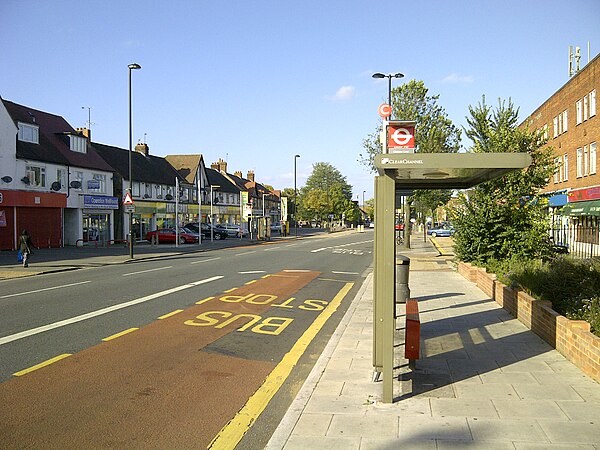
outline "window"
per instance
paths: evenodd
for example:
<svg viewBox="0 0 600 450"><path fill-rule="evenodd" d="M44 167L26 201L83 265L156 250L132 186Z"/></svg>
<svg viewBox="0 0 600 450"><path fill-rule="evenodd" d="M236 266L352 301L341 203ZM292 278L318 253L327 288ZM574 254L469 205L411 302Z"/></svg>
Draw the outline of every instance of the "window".
<svg viewBox="0 0 600 450"><path fill-rule="evenodd" d="M25 142L36 143L34 144L39 144L39 129L37 126L23 123L19 122L18 125L18 140Z"/></svg>
<svg viewBox="0 0 600 450"><path fill-rule="evenodd" d="M577 178L579 178L583 176L583 150L582 148L578 148L576 152L576 156L577 160L576 163L577 165L576 170L576 174Z"/></svg>
<svg viewBox="0 0 600 450"><path fill-rule="evenodd" d="M568 171L569 167L568 162L568 156L569 155L565 154L563 156L563 181L568 181Z"/></svg>
<svg viewBox="0 0 600 450"><path fill-rule="evenodd" d="M568 130L568 110L564 110L562 114L563 120L563 132L567 132Z"/></svg>
<svg viewBox="0 0 600 450"><path fill-rule="evenodd" d="M545 124L543 128L543 137L544 141L547 141L548 139L548 124Z"/></svg>
<svg viewBox="0 0 600 450"><path fill-rule="evenodd" d="M553 119L553 137L555 138L557 137L559 133L558 128L558 116L555 116Z"/></svg>
<svg viewBox="0 0 600 450"><path fill-rule="evenodd" d="M132 196L135 197L139 197L140 195L140 183L138 182L133 182L132 185Z"/></svg>
<svg viewBox="0 0 600 450"><path fill-rule="evenodd" d="M584 144L583 158L584 170L583 175L586 176L589 174L589 168L588 170L589 165L588 152L588 146Z"/></svg>
<svg viewBox="0 0 600 450"><path fill-rule="evenodd" d="M554 171L554 182L555 184L560 182L560 157L559 159L558 157L554 159L555 170Z"/></svg>
<svg viewBox="0 0 600 450"><path fill-rule="evenodd" d="M576 124L578 124L582 123L583 119L583 112L582 110L583 104L581 99L576 102Z"/></svg>
<svg viewBox="0 0 600 450"><path fill-rule="evenodd" d="M588 118L588 97L586 94L583 99L583 119L585 122Z"/></svg>
<svg viewBox="0 0 600 450"><path fill-rule="evenodd" d="M26 176L29 180L29 185L33 187L46 187L46 178L45 169L46 168L32 165L26 165Z"/></svg>
<svg viewBox="0 0 600 450"><path fill-rule="evenodd" d="M145 186L145 191L144 198L151 198L152 196L152 184L150 183L146 183Z"/></svg>
<svg viewBox="0 0 600 450"><path fill-rule="evenodd" d="M163 189L162 185L155 185L156 197L156 198L160 198L159 199L163 197Z"/></svg>
<svg viewBox="0 0 600 450"><path fill-rule="evenodd" d="M82 153L86 153L87 151L87 139L83 137L73 135L69 135L70 141L70 150L76 152Z"/></svg>
<svg viewBox="0 0 600 450"><path fill-rule="evenodd" d="M93 174L93 180L97 181L99 186L96 191L100 193L106 193L106 175L102 174Z"/></svg>
<svg viewBox="0 0 600 450"><path fill-rule="evenodd" d="M595 89L589 93L589 116L590 118L596 115L596 91Z"/></svg>
<svg viewBox="0 0 600 450"><path fill-rule="evenodd" d="M597 172L597 159L596 142L594 142L590 144L589 149L590 149L589 154L589 171L590 175L598 173Z"/></svg>

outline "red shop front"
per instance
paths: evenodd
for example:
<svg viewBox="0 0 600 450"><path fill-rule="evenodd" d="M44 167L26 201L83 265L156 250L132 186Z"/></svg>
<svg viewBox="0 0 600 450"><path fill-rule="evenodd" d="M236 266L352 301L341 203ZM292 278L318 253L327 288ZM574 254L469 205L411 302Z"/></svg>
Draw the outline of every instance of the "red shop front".
<svg viewBox="0 0 600 450"><path fill-rule="evenodd" d="M15 250L18 236L24 228L28 231L32 238L34 245L41 248L62 247L62 211L66 206L66 194L40 192L5 190L0 190L0 250Z"/></svg>

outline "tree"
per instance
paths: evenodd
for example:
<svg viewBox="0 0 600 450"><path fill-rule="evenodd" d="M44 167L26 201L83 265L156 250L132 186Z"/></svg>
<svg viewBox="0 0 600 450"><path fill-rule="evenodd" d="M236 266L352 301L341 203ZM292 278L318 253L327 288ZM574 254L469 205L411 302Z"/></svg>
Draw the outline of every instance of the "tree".
<svg viewBox="0 0 600 450"><path fill-rule="evenodd" d="M428 90L425 86L423 81L417 80L412 80L392 90L393 117L402 120L412 120L416 122L415 133L415 146L417 152L428 153L456 153L460 147L460 129L453 125L443 108L438 105L439 95L428 95ZM382 148L379 138L382 128L381 123L376 130L363 141L364 154L359 155L359 161L375 172L374 159L375 155L382 152Z"/></svg>
<svg viewBox="0 0 600 450"><path fill-rule="evenodd" d="M526 169L510 173L500 178L478 185L469 192L459 196L458 203L451 211L451 216L457 227L454 249L459 259L483 264L512 257L529 259L547 256L550 251L548 224L545 218L545 206L539 195L553 171L551 148L547 147L541 137L541 133L518 127L518 109L510 102L500 101L495 109L487 105L484 98L476 107L469 107L467 136L473 141L472 152L528 152L532 157L532 164Z"/></svg>
<svg viewBox="0 0 600 450"><path fill-rule="evenodd" d="M328 163L320 162L313 165L313 171L307 180L304 187L300 190L299 201L299 217L303 220L313 220L322 221L328 218L331 213L337 219L341 219L346 212L351 209L352 187L347 182L345 177L334 167Z"/></svg>
<svg viewBox="0 0 600 450"><path fill-rule="evenodd" d="M417 80L412 80L392 90L393 117L402 120L412 120L416 122L415 133L415 142L416 152L427 153L456 153L460 147L460 129L454 126L444 110L438 103L439 95L429 95L423 81ZM382 129L381 123L377 130L362 141L365 154L359 154L359 161L375 172L374 160L375 155L382 152L382 147L379 139ZM409 197L406 202L405 221L410 220L410 210L413 200L419 203L430 198L450 198L451 192L447 190L438 195L424 191L417 191L413 197ZM410 247L410 235L406 233L405 246ZM426 204L425 208L431 208L430 204Z"/></svg>

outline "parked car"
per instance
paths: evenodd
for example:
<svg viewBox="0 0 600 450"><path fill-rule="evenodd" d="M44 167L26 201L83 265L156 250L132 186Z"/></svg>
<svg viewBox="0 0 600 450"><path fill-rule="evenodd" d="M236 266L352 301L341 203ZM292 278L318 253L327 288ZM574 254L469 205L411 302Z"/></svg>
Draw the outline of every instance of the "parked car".
<svg viewBox="0 0 600 450"><path fill-rule="evenodd" d="M445 226L439 226L427 230L427 235L429 235L433 237L450 237L454 234L455 230L453 228Z"/></svg>
<svg viewBox="0 0 600 450"><path fill-rule="evenodd" d="M282 223L280 222L273 222L272 224L271 222L270 228L271 232L277 232L281 233L282 231Z"/></svg>
<svg viewBox="0 0 600 450"><path fill-rule="evenodd" d="M218 224L214 226L218 229L224 230L227 232L228 236L231 236L240 237L240 234L245 234L240 230L240 226L235 224Z"/></svg>
<svg viewBox="0 0 600 450"><path fill-rule="evenodd" d="M165 228L153 231L147 232L146 239L150 241L155 240L159 243L176 243L177 234L175 228ZM198 234L184 228L180 228L179 233L178 240L179 244L192 243L197 243L199 240Z"/></svg>
<svg viewBox="0 0 600 450"><path fill-rule="evenodd" d="M201 231L203 239L211 239L211 229L213 230L212 233L213 239L217 240L224 239L228 238L228 233L225 229L212 226L206 223L201 223ZM184 227L191 230L196 233L198 233L198 222L192 222L190 223L186 223Z"/></svg>

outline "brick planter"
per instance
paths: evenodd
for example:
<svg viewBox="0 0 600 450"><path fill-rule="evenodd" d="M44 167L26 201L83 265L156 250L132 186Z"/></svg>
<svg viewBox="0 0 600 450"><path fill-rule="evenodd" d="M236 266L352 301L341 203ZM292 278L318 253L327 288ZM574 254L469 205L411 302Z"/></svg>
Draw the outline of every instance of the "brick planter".
<svg viewBox="0 0 600 450"><path fill-rule="evenodd" d="M600 383L600 337L596 336L590 332L590 324L584 321L567 319L553 310L551 302L538 300L522 291L510 288L497 280L496 275L487 273L485 269L474 266L468 263L458 262L458 273L476 284L487 295L539 336L547 342L590 377Z"/></svg>

